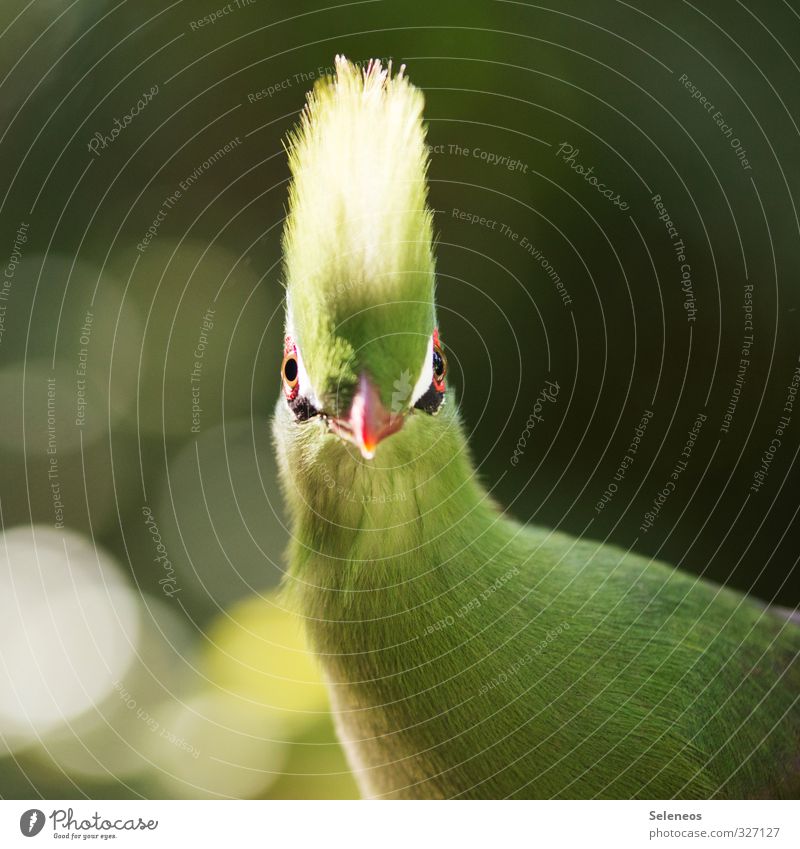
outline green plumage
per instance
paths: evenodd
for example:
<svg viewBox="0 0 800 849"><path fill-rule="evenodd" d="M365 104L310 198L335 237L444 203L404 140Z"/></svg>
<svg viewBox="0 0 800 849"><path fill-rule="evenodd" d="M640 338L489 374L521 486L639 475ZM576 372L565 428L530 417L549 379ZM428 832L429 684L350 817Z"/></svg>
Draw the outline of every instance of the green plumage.
<svg viewBox="0 0 800 849"><path fill-rule="evenodd" d="M284 252L292 332L308 366L311 379L329 408L346 408L357 381L356 363L367 361L387 404L391 401L392 383L399 378L398 362L412 362L418 370L434 321L433 289L432 220L426 201L427 150L421 120L423 104L422 95L401 74L393 78L376 63L363 75L356 67L337 57L337 80L320 79L311 94L300 124L289 140L289 158L293 177L289 195L289 214L284 234Z"/></svg>
<svg viewBox="0 0 800 849"><path fill-rule="evenodd" d="M438 416L412 409L402 429L381 443L374 460L365 463L355 448L328 431L322 418L297 423L284 398L277 405L274 434L293 531L287 591L301 612L328 681L338 729L365 797L701 798L795 797L800 789L800 629L796 622L734 592L616 548L517 523L505 517L477 481L451 391ZM359 298L337 302L333 324L327 297L319 300L319 355L304 352L309 379L337 371L330 352L340 343L335 329L376 296L373 311L409 298L402 285L388 290L365 279L358 284ZM347 370L377 375L383 397L391 396L391 376L404 370L419 373L424 347L354 345ZM430 336L433 313L393 312L394 331L411 338ZM287 256L288 328L295 328L293 262ZM382 325L364 318L359 332L381 337ZM398 279L403 279L403 256L396 254Z"/></svg>

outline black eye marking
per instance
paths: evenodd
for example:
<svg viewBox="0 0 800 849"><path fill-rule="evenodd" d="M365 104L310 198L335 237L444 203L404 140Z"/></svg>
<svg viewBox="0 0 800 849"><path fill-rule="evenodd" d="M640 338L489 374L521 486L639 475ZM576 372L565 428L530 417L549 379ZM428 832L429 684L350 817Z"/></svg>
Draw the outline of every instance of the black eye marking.
<svg viewBox="0 0 800 849"><path fill-rule="evenodd" d="M445 393L436 388L436 384L432 383L428 389L416 402L414 407L427 413L433 415L437 413L444 402L445 397Z"/></svg>
<svg viewBox="0 0 800 849"><path fill-rule="evenodd" d="M311 404L307 398L298 396L292 399L288 400L289 408L293 413L297 422L304 422L319 414L319 411Z"/></svg>

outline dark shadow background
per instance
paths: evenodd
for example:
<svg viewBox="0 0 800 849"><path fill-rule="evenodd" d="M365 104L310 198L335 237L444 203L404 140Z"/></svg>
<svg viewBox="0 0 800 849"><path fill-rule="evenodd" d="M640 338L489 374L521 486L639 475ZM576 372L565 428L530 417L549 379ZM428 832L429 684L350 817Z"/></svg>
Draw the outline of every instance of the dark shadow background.
<svg viewBox="0 0 800 849"><path fill-rule="evenodd" d="M204 754L187 762L125 710L120 721L78 725L8 738L0 767L0 796L348 796L354 793L312 670L298 687L295 667L270 640L292 629L274 601L286 538L267 425L278 390L282 329L280 241L288 172L283 143L313 82L341 52L353 59L392 58L425 93L431 155L430 194L438 235L439 320L476 461L492 493L519 518L613 542L786 606L797 607L800 405L785 407L800 359L798 312L800 6L792 2L480 2L232 3L215 23L196 23L221 7L204 2L4 2L0 17L0 258L7 273L0 339L0 511L4 530L30 524L59 533L47 439L55 432L64 523L110 553L138 601L143 633L181 633L163 642L169 676L144 671L154 692L148 714ZM277 719L267 730L253 713L253 734L270 742L269 752L255 751L259 770L274 755L274 772L214 783L219 725L196 716L226 718L229 705L185 712L210 695L270 708ZM518 465L509 462L546 379L562 388L528 436ZM669 479L699 415L705 416L685 467L649 528L642 523ZM165 583L142 508L156 516L176 584ZM112 741L150 754L131 766L101 762ZM565 160L570 150L626 206L614 205ZM615 476L645 411L653 411L633 461L620 478ZM111 131L155 85L159 91L111 140ZM682 239L692 286L686 293L674 247ZM678 232L673 240L652 199L658 194ZM48 379L57 388L48 432ZM204 344L201 369L192 382L198 344ZM153 239L141 245L161 210Z"/></svg>

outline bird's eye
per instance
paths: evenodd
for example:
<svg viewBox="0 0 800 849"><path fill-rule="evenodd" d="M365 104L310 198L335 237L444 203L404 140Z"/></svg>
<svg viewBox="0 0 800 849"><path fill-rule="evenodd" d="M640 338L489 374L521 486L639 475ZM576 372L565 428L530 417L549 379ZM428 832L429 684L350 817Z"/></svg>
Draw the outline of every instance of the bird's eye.
<svg viewBox="0 0 800 849"><path fill-rule="evenodd" d="M445 378L447 371L447 361L439 340L438 327L433 331L432 378L430 386L414 403L414 408L421 410L431 415L437 415L445 399Z"/></svg>
<svg viewBox="0 0 800 849"><path fill-rule="evenodd" d="M437 390L444 391L445 385L445 378L447 370L447 361L443 351L440 345L436 343L433 350L433 381Z"/></svg>
<svg viewBox="0 0 800 849"><path fill-rule="evenodd" d="M309 387L302 387L303 392L301 396L299 383L300 369L297 350L290 336L286 336L284 347L284 356L281 366L281 376L283 389L289 408L294 415L296 422L305 422L318 415L319 411L314 406L308 398Z"/></svg>
<svg viewBox="0 0 800 849"><path fill-rule="evenodd" d="M284 358L281 369L284 391L289 400L297 394L298 386L298 373L299 371L297 358L294 353L288 353Z"/></svg>

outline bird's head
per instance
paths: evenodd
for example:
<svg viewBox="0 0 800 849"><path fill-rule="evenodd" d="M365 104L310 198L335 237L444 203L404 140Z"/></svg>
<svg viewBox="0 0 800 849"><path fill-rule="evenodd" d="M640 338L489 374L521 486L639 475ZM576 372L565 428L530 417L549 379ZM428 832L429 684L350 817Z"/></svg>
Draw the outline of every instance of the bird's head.
<svg viewBox="0 0 800 849"><path fill-rule="evenodd" d="M414 416L434 417L444 400L446 362L436 331L431 213L427 203L426 172L429 162L422 119L423 95L400 73L394 76L377 61L360 68L337 56L335 77L320 80L311 92L299 126L290 136L288 148L292 179L284 238L284 273L287 290L285 342L282 366L282 421L303 434L302 442L332 440L353 444L365 459L372 459L384 439L401 440Z"/></svg>

